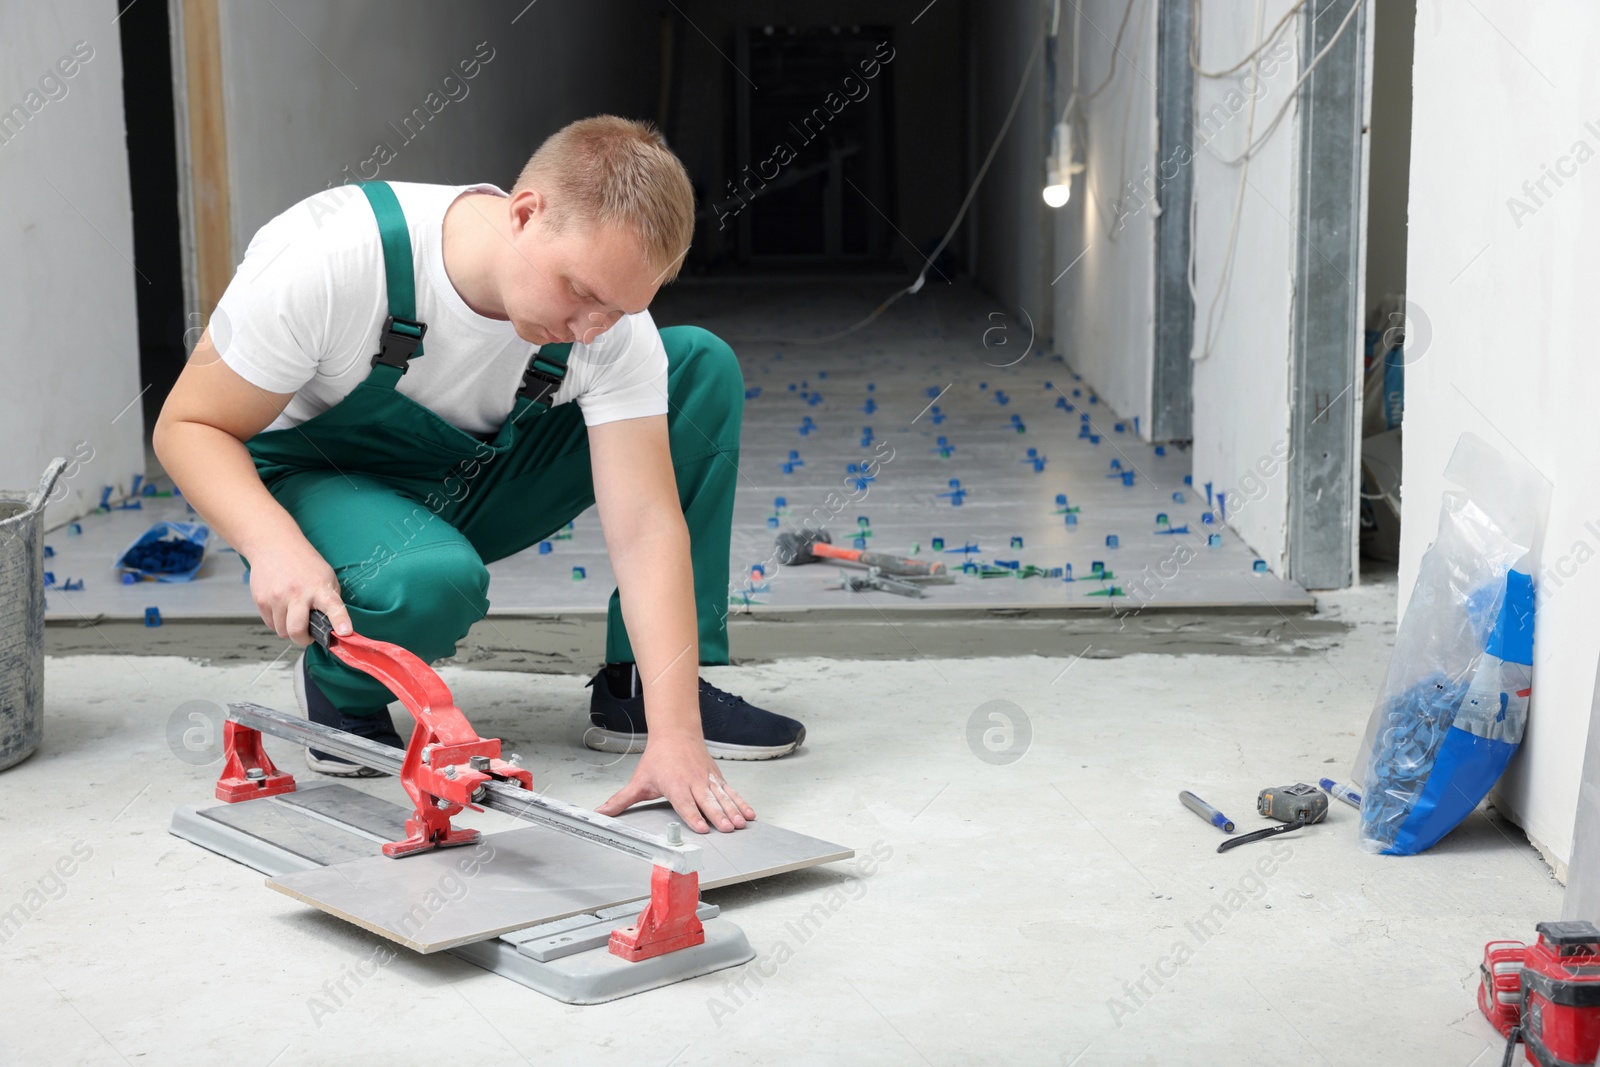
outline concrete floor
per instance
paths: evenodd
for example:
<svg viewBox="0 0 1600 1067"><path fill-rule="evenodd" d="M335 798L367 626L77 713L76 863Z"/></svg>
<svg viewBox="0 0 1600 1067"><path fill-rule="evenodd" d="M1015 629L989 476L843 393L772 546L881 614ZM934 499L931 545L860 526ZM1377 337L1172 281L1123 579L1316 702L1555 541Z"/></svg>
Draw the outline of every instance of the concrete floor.
<svg viewBox="0 0 1600 1067"><path fill-rule="evenodd" d="M1560 888L1518 830L1482 811L1428 855L1399 860L1358 851L1353 810L1336 804L1327 825L1217 856L1219 834L1177 805L1176 791L1191 787L1250 830L1260 787L1346 774L1392 642L1394 587L1384 582L1325 598L1320 615L1350 624L1283 654L1087 658L1030 656L886 661L801 659L707 671L708 677L808 722L808 745L796 758L726 769L764 818L880 856L870 878L838 865L709 894L747 932L761 955L746 967L594 1008L565 1007L454 958L402 955L383 965L386 943L263 888L261 876L165 833L174 807L208 797L217 769L176 759L166 737L186 701L243 699L292 707L288 661L207 666L175 657L87 655L49 659L46 740L39 755L0 776L0 796L9 804L0 911L23 902L32 918L0 941L0 1062L9 1064L422 1063L462 1057L529 1063L1243 1064L1496 1064L1499 1041L1473 1003L1483 943L1532 936L1534 922L1560 914ZM630 767L579 747L585 694L580 677L447 668L446 677L482 732L503 735L558 797L595 805L623 781ZM981 707L996 699L1012 703L1014 763L986 762ZM376 972L334 999L324 985L376 965ZM800 922L820 903L824 910L801 938ZM72 855L65 879L48 873ZM398 796L392 780L368 788Z"/></svg>

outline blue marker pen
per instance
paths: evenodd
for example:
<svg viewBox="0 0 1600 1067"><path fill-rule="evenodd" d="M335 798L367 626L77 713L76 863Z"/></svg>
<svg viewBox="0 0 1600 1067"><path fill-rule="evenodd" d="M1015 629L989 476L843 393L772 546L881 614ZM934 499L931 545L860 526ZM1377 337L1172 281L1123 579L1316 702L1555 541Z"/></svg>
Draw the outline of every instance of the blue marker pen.
<svg viewBox="0 0 1600 1067"><path fill-rule="evenodd" d="M1184 805L1211 824L1228 833L1233 833L1236 825L1222 813L1205 802L1191 792L1182 790L1179 794L1180 800Z"/></svg>
<svg viewBox="0 0 1600 1067"><path fill-rule="evenodd" d="M1360 792L1352 787L1328 778L1321 778L1318 783L1320 788L1332 796L1345 802L1358 809L1361 807L1362 799Z"/></svg>

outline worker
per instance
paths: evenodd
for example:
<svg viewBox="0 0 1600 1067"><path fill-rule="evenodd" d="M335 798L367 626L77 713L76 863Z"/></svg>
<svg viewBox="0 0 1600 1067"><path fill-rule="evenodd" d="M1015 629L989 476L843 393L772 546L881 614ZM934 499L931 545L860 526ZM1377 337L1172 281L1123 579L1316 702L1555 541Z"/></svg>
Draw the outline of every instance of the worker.
<svg viewBox="0 0 1600 1067"><path fill-rule="evenodd" d="M402 744L388 710L392 692L309 641L308 613L322 610L340 636L352 632L401 645L429 663L448 656L490 606L487 564L537 545L595 503L618 586L609 603L605 666L592 678L587 746L610 753L643 753L627 784L597 809L611 816L636 803L664 796L691 829L734 831L756 816L713 761L783 757L803 743L804 726L699 680L699 666L726 664L729 548L744 394L740 367L727 343L693 325L657 329L647 308L661 285L675 278L694 233L693 192L683 167L651 124L602 115L567 125L542 143L511 188L375 182L333 188L293 206L258 230L162 410L153 435L156 454L187 500L248 563L251 594L265 624L305 649L296 667L296 695L309 720L395 746ZM380 772L310 749L308 765L330 775L369 776Z"/></svg>

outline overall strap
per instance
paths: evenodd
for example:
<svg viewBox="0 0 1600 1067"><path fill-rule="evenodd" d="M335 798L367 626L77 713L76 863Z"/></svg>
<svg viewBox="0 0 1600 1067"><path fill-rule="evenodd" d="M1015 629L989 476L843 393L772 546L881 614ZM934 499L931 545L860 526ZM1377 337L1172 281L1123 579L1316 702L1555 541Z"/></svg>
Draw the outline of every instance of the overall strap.
<svg viewBox="0 0 1600 1067"><path fill-rule="evenodd" d="M524 400L535 409L535 414L541 414L552 406L551 399L562 383L567 372L567 365L572 345L568 343L543 345L527 362L517 396L520 400Z"/></svg>
<svg viewBox="0 0 1600 1067"><path fill-rule="evenodd" d="M393 190L387 182L360 182L359 187L368 200L376 218L379 229L385 269L388 313L380 338L380 351L372 357L373 377L393 387L406 371L409 360L423 356L422 340L427 330L426 324L416 320L416 304L412 249L407 222Z"/></svg>

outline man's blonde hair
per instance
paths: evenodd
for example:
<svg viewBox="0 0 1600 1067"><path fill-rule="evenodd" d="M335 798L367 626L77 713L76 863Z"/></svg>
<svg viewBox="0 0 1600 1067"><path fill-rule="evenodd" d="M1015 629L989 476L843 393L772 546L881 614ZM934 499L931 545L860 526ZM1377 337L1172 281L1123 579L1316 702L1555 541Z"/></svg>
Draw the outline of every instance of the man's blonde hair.
<svg viewBox="0 0 1600 1067"><path fill-rule="evenodd" d="M546 224L559 231L572 219L585 224L620 225L637 236L651 265L662 270L663 283L675 279L692 238L695 225L693 191L684 167L652 123L603 114L573 122L547 138L524 167L513 188L513 193L535 187L544 194L550 206Z"/></svg>

